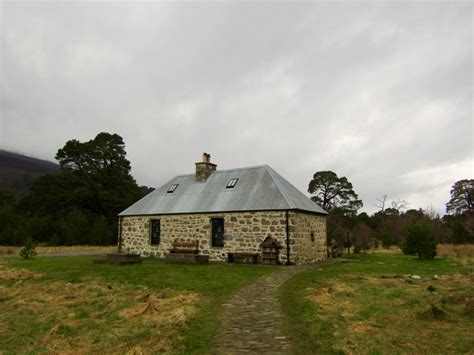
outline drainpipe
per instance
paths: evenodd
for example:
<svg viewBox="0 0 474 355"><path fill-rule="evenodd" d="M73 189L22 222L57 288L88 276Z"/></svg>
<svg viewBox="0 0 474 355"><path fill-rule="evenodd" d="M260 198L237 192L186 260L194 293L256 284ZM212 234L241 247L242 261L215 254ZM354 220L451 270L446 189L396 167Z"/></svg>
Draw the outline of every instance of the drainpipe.
<svg viewBox="0 0 474 355"><path fill-rule="evenodd" d="M286 264L287 266L291 265L290 258L290 250L289 231L289 210L286 210L286 243L287 259Z"/></svg>
<svg viewBox="0 0 474 355"><path fill-rule="evenodd" d="M118 233L119 231L118 240L118 252L121 253L122 235L122 216L119 216L119 220Z"/></svg>

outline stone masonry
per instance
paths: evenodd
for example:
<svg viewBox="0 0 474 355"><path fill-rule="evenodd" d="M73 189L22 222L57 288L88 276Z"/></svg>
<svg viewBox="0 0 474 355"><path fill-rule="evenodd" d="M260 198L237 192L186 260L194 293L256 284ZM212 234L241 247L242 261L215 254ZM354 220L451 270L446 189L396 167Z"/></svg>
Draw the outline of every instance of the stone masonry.
<svg viewBox="0 0 474 355"><path fill-rule="evenodd" d="M280 263L285 263L287 258L286 245L286 218L285 211L253 211L251 212L236 212L166 215L140 216L128 216L122 217L122 251L146 256L163 257L170 252L174 240L183 241L199 240L200 254L209 255L210 261L226 261L228 252L245 252L260 253L259 244L269 235L277 239L282 247L279 254ZM326 258L326 233L325 216L300 212L290 211L289 216L290 248L290 262L299 264L315 262ZM211 247L211 218L224 218L224 247ZM154 219L160 219L160 245L150 245L150 221Z"/></svg>
<svg viewBox="0 0 474 355"><path fill-rule="evenodd" d="M300 212L293 213L290 213L290 225L293 226L293 233L290 233L290 239L291 251L290 260L296 264L303 264L312 263L326 259L327 255L326 228L326 217L324 216Z"/></svg>

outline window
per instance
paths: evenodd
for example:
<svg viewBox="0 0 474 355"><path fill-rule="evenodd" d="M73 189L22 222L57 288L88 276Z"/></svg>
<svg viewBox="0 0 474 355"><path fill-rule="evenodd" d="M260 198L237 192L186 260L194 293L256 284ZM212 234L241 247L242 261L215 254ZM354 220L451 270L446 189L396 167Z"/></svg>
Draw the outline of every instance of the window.
<svg viewBox="0 0 474 355"><path fill-rule="evenodd" d="M311 239L311 242L314 242L315 241L314 232L315 231L311 231L310 235Z"/></svg>
<svg viewBox="0 0 474 355"><path fill-rule="evenodd" d="M232 178L227 184L226 188L234 188L238 180L238 178Z"/></svg>
<svg viewBox="0 0 474 355"><path fill-rule="evenodd" d="M151 220L150 223L150 244L153 245L159 245L160 241L160 220Z"/></svg>
<svg viewBox="0 0 474 355"><path fill-rule="evenodd" d="M174 184L172 185L171 185L167 191L167 193L173 193L179 185L180 184Z"/></svg>
<svg viewBox="0 0 474 355"><path fill-rule="evenodd" d="M224 245L224 219L222 218L212 218L211 220L212 234L212 247L223 247Z"/></svg>

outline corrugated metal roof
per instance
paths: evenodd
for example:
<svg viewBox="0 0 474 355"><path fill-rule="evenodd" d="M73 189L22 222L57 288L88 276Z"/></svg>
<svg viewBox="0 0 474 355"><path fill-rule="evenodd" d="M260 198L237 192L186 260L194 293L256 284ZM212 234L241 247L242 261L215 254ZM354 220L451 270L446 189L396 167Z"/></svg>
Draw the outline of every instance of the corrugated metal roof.
<svg viewBox="0 0 474 355"><path fill-rule="evenodd" d="M324 210L275 171L267 165L252 167L218 171L213 172L206 181L196 181L194 174L178 176L146 196L119 214L119 216L194 213L240 211L285 210L295 209L318 213L327 214ZM227 183L233 178L239 178L234 188L226 188ZM167 193L169 187L174 184L179 185L173 193Z"/></svg>

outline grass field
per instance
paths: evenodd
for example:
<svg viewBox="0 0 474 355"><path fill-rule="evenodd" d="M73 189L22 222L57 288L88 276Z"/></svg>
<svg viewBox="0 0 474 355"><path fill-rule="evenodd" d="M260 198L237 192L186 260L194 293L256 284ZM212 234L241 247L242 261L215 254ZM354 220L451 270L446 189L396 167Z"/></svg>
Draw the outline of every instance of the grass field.
<svg viewBox="0 0 474 355"><path fill-rule="evenodd" d="M0 260L0 352L11 353L47 352L52 353L128 353L134 354L163 352L184 353L208 353L213 346L217 313L223 300L232 292L246 283L275 270L275 268L238 265L192 265L174 264L156 260L146 260L141 264L123 266L92 263L93 256L69 256L65 257L38 257L30 260L8 257Z"/></svg>
<svg viewBox="0 0 474 355"><path fill-rule="evenodd" d="M284 284L280 291L280 300L286 316L284 321L286 330L293 340L294 347L293 352L298 354L323 353L352 353L389 354L406 353L419 354L474 353L474 277L469 268L468 258L423 260L397 253L356 255L348 260L327 264L298 275ZM410 275L418 275L421 279L414 278Z"/></svg>
<svg viewBox="0 0 474 355"><path fill-rule="evenodd" d="M259 277L274 271L276 267L218 264L201 265L175 264L150 258L141 264L124 266L92 263L94 256L36 257L31 261L9 256L0 259L0 353L125 353L134 354L161 353L212 353L216 340L217 318L221 305L232 292ZM326 353L366 354L421 353L474 353L474 277L472 273L473 260L470 249L448 246L439 249L449 259L421 260L395 252L361 255L322 264L287 281L279 290L283 310L285 331L293 341L295 354Z"/></svg>
<svg viewBox="0 0 474 355"><path fill-rule="evenodd" d="M36 252L40 255L57 254L61 253L66 254L73 253L90 252L88 251L107 253L115 253L118 251L118 247L115 245L106 246L88 245L64 246L40 246L42 245L36 247ZM0 256L17 256L22 248L18 246L0 246Z"/></svg>

